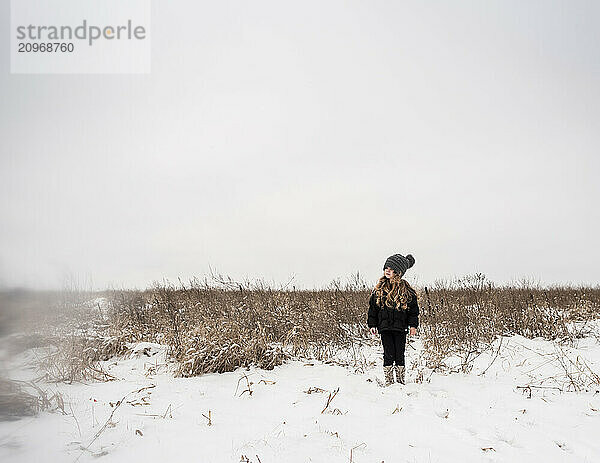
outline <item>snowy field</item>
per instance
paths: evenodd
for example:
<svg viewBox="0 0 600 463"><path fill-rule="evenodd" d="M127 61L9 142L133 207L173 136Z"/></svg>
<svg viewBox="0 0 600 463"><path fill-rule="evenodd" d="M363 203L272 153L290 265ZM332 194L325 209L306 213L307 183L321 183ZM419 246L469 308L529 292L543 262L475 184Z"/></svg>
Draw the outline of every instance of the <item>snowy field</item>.
<svg viewBox="0 0 600 463"><path fill-rule="evenodd" d="M520 336L506 337L475 359L470 373L434 374L418 365L420 344L417 339L407 351L408 384L380 388L382 349L378 346L363 347L363 370L311 361L293 361L269 371L253 369L189 378L173 378L163 345L144 343L134 346L127 357L106 362L103 367L119 380L92 384L43 384L44 389L60 392L64 398L66 415L56 412L0 423L0 462L167 462L346 462L600 462L600 388L596 374L600 371L600 322L592 325L588 336L567 347L540 339L529 340ZM35 352L29 351L16 358L4 359L13 378L28 379L37 374L27 367ZM570 392L577 384L582 390Z"/></svg>

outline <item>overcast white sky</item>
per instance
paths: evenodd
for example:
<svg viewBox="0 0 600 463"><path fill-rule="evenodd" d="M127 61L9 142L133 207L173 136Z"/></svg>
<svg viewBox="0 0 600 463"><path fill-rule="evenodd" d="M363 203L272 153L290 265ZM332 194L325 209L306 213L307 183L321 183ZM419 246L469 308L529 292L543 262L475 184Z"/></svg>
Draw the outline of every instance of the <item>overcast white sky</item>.
<svg viewBox="0 0 600 463"><path fill-rule="evenodd" d="M416 256L410 280L422 283L481 271L499 283L526 276L544 282L600 283L600 226L598 173L600 168L600 3L594 1L441 1L437 2L329 1L154 1L152 16L152 75L11 75L8 56L9 0L0 0L2 48L0 58L0 286L60 287L73 278L96 286L145 287L156 280L206 274L210 267L236 278L259 277L282 283L293 277L297 287L320 287L359 270L370 283L379 276L386 256L398 252Z"/></svg>

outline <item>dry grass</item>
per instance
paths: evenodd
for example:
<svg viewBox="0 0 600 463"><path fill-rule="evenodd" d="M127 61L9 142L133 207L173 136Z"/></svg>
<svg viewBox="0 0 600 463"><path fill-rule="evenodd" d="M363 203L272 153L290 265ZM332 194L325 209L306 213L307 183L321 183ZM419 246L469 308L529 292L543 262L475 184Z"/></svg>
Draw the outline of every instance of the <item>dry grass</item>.
<svg viewBox="0 0 600 463"><path fill-rule="evenodd" d="M120 339L115 337L89 336L70 336L66 338L55 338L49 345L38 353L38 366L42 373L40 379L51 382L63 382L67 383L91 381L109 381L115 378L103 370L100 362L125 353L127 350L124 344Z"/></svg>
<svg viewBox="0 0 600 463"><path fill-rule="evenodd" d="M230 280L221 279L216 282L194 280L187 285L180 282L178 287L170 283L156 284L151 290L140 292L116 292L110 296L112 326L130 342L149 341L169 344L171 356L180 362L180 375L189 376L210 372L231 371L241 366L255 365L269 370L293 355L326 359L334 347L349 346L358 339L366 339L367 334L364 320L366 292L335 283L328 289L317 291L301 291L271 288L261 282L234 283Z"/></svg>
<svg viewBox="0 0 600 463"><path fill-rule="evenodd" d="M370 288L357 274L343 284L338 280L321 290L300 291L286 286L275 288L260 281L237 282L219 275L201 280L156 283L147 290L121 290L90 294L78 292L57 297L53 307L31 318L32 323L25 329L30 335L18 337L22 349L36 345L51 345L44 356L40 354L40 364L47 379L67 382L111 379L100 367L100 361L125 353L127 343L146 341L168 345L170 357L178 361L180 376L191 376L211 372L224 372L253 365L270 370L292 356L331 361L340 347L359 353L359 346L378 340L369 336L365 322ZM461 357L461 371L469 371L475 358L499 336L513 334L550 339L566 344L584 335L586 321L598 318L600 311L600 288L566 287L545 288L526 282L510 286L496 286L482 275L473 275L450 282L437 282L432 288L418 288L421 311L420 320L426 366L433 369L444 369L444 360L451 356ZM107 307L94 306L91 301L99 297L106 297ZM356 362L364 362L357 353Z"/></svg>
<svg viewBox="0 0 600 463"><path fill-rule="evenodd" d="M63 397L57 393L49 394L34 383L30 382L10 380L0 377L0 421L13 419L24 416L32 416L41 411L50 410L59 410L65 414Z"/></svg>
<svg viewBox="0 0 600 463"><path fill-rule="evenodd" d="M0 311L6 320L12 320L8 327L4 327L5 336L0 339L0 347L13 357L27 351L34 357L41 374L40 379L52 382L65 382L69 383L94 380L109 380L113 378L103 371L100 362L125 353L127 349L121 337L112 333L111 325L103 312L91 301L105 294L86 291L39 292L25 291L13 291L9 293L0 294L0 299L4 304Z"/></svg>
<svg viewBox="0 0 600 463"><path fill-rule="evenodd" d="M524 281L517 285L499 287L479 273L449 282L439 282L432 288L424 288L420 295L421 315L420 320L428 366L435 369L442 367L445 359L452 355L462 357L461 371L469 371L473 360L499 336L518 334L528 338L540 337L564 343L570 343L586 334L586 322L600 317L600 288L556 286L546 288Z"/></svg>

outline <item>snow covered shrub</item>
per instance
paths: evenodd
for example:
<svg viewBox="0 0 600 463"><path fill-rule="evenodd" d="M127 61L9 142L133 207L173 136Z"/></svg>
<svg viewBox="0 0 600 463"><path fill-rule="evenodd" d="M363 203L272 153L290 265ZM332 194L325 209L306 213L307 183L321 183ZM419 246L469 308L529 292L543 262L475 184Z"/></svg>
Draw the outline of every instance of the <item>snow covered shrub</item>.
<svg viewBox="0 0 600 463"><path fill-rule="evenodd" d="M55 393L50 395L32 382L10 380L0 376L0 421L4 421L16 419L20 417L36 415L38 412L48 410L61 410L64 414L64 402L60 393Z"/></svg>
<svg viewBox="0 0 600 463"><path fill-rule="evenodd" d="M147 291L114 292L110 298L112 330L121 333L130 341L147 341L167 344L171 356L180 362L180 375L188 376L212 372L224 372L251 365L269 369L292 356L308 356L325 359L332 355L334 346L350 346L354 342L364 341L368 335L366 327L366 302L370 293L362 286L357 291L358 278L343 286L338 280L324 290L298 291L293 288L273 288L260 281L239 283L219 276L214 282L192 280L188 286L180 282L177 286L167 282L157 283Z"/></svg>
<svg viewBox="0 0 600 463"><path fill-rule="evenodd" d="M31 358L42 374L42 377L50 381L62 381L67 382L111 379L101 369L100 362L122 354L127 350L120 332L112 332L113 324L108 320L102 292L95 292L70 290L37 292L29 291L10 291L4 294L0 292L0 301L9 304L1 309L10 312L21 312L16 316L10 316L16 321L6 328L6 335L0 340L2 349L13 356L22 354Z"/></svg>
<svg viewBox="0 0 600 463"><path fill-rule="evenodd" d="M114 379L103 370L100 362L125 353L127 349L123 340L117 337L108 337L98 336L94 337L80 336L71 336L64 338L56 338L47 346L38 350L38 368L43 374L43 379L53 382L64 382L69 383L95 380L100 381L106 381Z"/></svg>
<svg viewBox="0 0 600 463"><path fill-rule="evenodd" d="M550 340L571 341L579 335L573 323L600 317L600 288L551 287L546 289L523 280L519 285L497 286L482 274L477 274L450 281L437 281L433 288L424 288L419 295L421 310L421 332L423 336L427 366L435 369L444 367L446 358L454 357L460 359L460 371L468 372L472 366L472 361L492 343L498 336L518 334L529 338L542 337Z"/></svg>

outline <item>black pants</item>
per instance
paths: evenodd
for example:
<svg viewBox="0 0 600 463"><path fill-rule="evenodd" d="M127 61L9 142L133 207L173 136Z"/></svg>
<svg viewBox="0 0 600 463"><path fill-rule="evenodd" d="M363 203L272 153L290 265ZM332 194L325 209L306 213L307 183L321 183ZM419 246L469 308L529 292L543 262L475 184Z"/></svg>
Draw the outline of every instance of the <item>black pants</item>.
<svg viewBox="0 0 600 463"><path fill-rule="evenodd" d="M405 366L405 355L406 335L406 331L384 331L380 333L384 351L383 360L383 365L388 366L393 365L394 361L399 366Z"/></svg>

